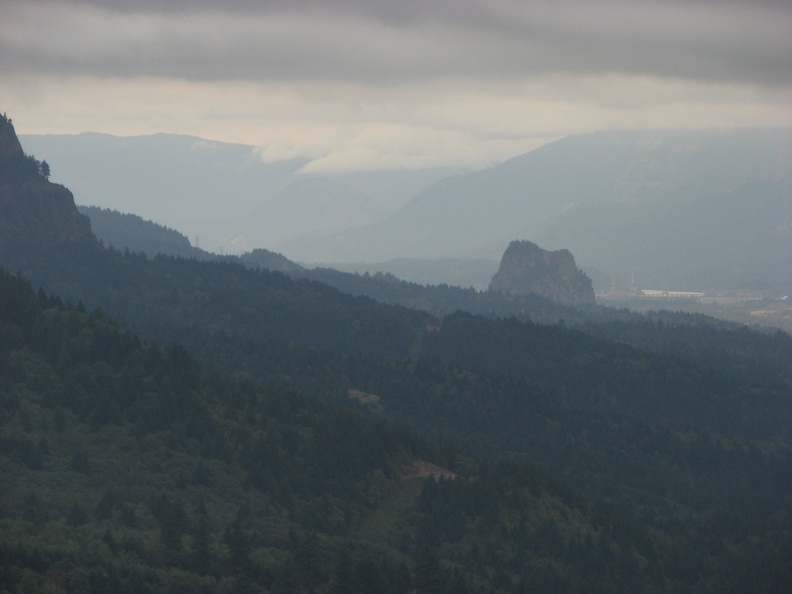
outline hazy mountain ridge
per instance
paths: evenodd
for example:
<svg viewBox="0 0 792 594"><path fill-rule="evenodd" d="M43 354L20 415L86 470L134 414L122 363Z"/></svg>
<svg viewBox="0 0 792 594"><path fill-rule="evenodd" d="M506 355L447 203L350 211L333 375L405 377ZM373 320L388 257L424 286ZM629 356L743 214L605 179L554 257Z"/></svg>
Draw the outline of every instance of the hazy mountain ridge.
<svg viewBox="0 0 792 594"><path fill-rule="evenodd" d="M295 259L309 261L320 254L334 261L359 259L362 253L371 261L404 256L430 258L455 257L499 257L514 238L536 241L547 249L569 248L577 255L579 265L621 275L646 270L647 278L655 264L652 246L642 247L640 234L630 235L630 228L653 226L658 216L668 217L687 208L687 227L711 227L708 213L691 205L717 195L725 195L753 182L781 183L792 171L792 132L788 130L748 130L738 131L644 132L604 133L563 139L484 171L450 178L431 185L383 222L322 240L284 245L284 253ZM629 251L636 264L626 270L608 257L622 250ZM716 253L707 252L707 258L700 258L702 266L717 269L730 268ZM678 286L689 282L689 270L676 274L674 267L661 278ZM737 285L747 265L740 262L741 269L731 276L720 274L721 282ZM584 235L576 234L589 215L601 222ZM733 247L754 260L759 254L747 244L732 242ZM671 263L683 270L685 261L677 258ZM766 198L760 193L755 198L759 203ZM598 215L601 204L607 215ZM727 201L721 209L735 206ZM741 221L736 212L730 219ZM636 241L619 240L622 235Z"/></svg>
<svg viewBox="0 0 792 594"><path fill-rule="evenodd" d="M161 134L137 137L118 137L102 134L87 133L78 135L24 137L36 153L62 165L53 172L53 178L68 184L81 198L82 203L136 214L187 234L200 246L211 246L211 251L222 252L244 233L239 219L245 220L263 202L293 182L295 173L303 163L289 162L271 166L263 164L250 146L215 142L189 136Z"/></svg>
<svg viewBox="0 0 792 594"><path fill-rule="evenodd" d="M133 252L144 253L151 257L160 254L199 259L211 259L216 256L192 246L188 238L175 230L143 219L136 215L93 206L78 205L76 209L90 219L92 229L97 237L106 245L122 251L127 249Z"/></svg>
<svg viewBox="0 0 792 594"><path fill-rule="evenodd" d="M279 272L296 272L302 270L300 266L290 261L280 254L262 249L256 249L238 256L221 256L192 246L188 238L177 231L163 226L151 221L145 221L139 216L93 206L77 206L78 210L90 219L92 229L101 242L118 250L145 254L149 257L164 255L205 261L226 262L240 262L250 268L259 268Z"/></svg>
<svg viewBox="0 0 792 594"><path fill-rule="evenodd" d="M578 206L549 222L541 236L546 245L564 246L592 261L610 264L610 272L626 282L633 273L641 287L680 290L754 289L784 294L792 290L792 269L788 256L792 251L792 176L777 180L757 180L743 184L728 193L704 196L689 203L673 207L661 206L649 209L639 205L625 205L612 203Z"/></svg>
<svg viewBox="0 0 792 594"><path fill-rule="evenodd" d="M99 239L106 245L136 253L143 253L151 257L158 254L202 260L242 264L249 268L283 272L293 278L317 281L351 295L370 297L380 302L425 311L435 316L442 317L458 310L494 317L514 316L543 323L554 323L561 317L571 324L589 322L592 318L607 319L611 317L604 309L597 312L590 310L582 311L548 297L533 293L508 295L486 289L497 269L497 264L484 261L472 263L481 268L483 289L465 288L446 283L427 284L406 281L390 273L381 273L372 268L372 273L346 272L325 267L305 268L274 252L259 249L237 256L218 256L190 246L187 238L175 231L138 217L95 207L77 207L80 211L97 219L97 224L92 223ZM426 267L425 283L430 283L436 274L453 275L456 267L462 277L468 278L468 261L442 260L431 262L418 262L417 267ZM393 262L399 270L415 270L416 262L410 261L405 263Z"/></svg>
<svg viewBox="0 0 792 594"><path fill-rule="evenodd" d="M423 285L402 280L389 273L361 274L345 272L323 267L305 268L274 252L259 249L236 256L219 256L191 246L188 238L176 231L139 217L107 209L79 206L78 210L87 215L98 238L106 245L121 251L127 250L152 257L159 254L200 260L243 264L249 268L283 272L296 279L305 279L317 281L352 295L371 297L381 302L424 310L436 316L443 316L460 309L474 313L505 316L530 314L533 319L554 322L561 316L573 322L580 314L551 300L534 295L524 295L518 298L446 285ZM435 270L446 263L440 261L425 264ZM494 270L486 279L487 285L491 280Z"/></svg>
<svg viewBox="0 0 792 594"><path fill-rule="evenodd" d="M354 188L337 181L316 176L311 176L304 179L298 179L282 190L265 204L249 214L247 228L243 233L246 237L267 239L267 246L277 246L286 241L294 238L296 231L305 236L323 236L345 228L366 225L380 220L389 214L392 210L371 197Z"/></svg>
<svg viewBox="0 0 792 594"><path fill-rule="evenodd" d="M515 296L485 290L496 271L497 263L481 262L484 288L464 288L443 283L436 285L429 284L433 274L466 274L467 261L450 261L418 262L418 268L426 266L428 276L420 283L405 281L393 274L376 272L377 266L365 274L348 272L321 267L304 268L290 261L280 254L258 249L240 256L218 256L196 249L197 259L241 263L250 268L283 272L294 278L318 281L354 296L366 296L381 302L426 311L440 318L459 310L490 317L515 317L521 320L552 324L563 318L568 325L584 328L586 332L605 336L660 353L664 353L685 348L690 357L701 351L700 345L689 349L689 337L684 336L683 326L691 324L735 330L739 325L701 316L664 312L652 314L667 329L677 328L662 339L645 340L630 329L631 324L645 325L647 316L607 307L591 306L583 308L566 306L534 294ZM174 255L169 244L147 244L145 240L176 232L136 217L126 217L114 211L103 211L104 216L116 219L111 226L98 228L100 240L121 250L127 247L134 252ZM103 236L101 232L124 225L126 221L153 227L143 234L128 246L119 244L112 236ZM417 268L414 262L406 262L407 270ZM716 346L717 339L713 338L708 348ZM396 261L397 272L405 270ZM182 244L188 239L178 233ZM357 263L354 268L366 268ZM734 361L735 368L743 366ZM657 304L666 308L670 304Z"/></svg>
<svg viewBox="0 0 792 594"><path fill-rule="evenodd" d="M451 175L449 170L350 173L322 176L298 174L302 161L263 165L252 147L172 135L125 138L94 134L71 136L24 136L35 153L56 164L52 178L67 183L85 203L137 214L183 232L196 245L217 253L240 253L259 248L279 251L292 261L321 263L453 258L499 260L511 240L530 240L548 249L571 249L583 269L597 269L628 284L633 273L640 287L684 290L762 288L788 293L787 275L774 269L791 241L780 225L770 236L764 231L780 217L787 222L792 206L784 197L792 170L792 131L780 130L613 132L565 138L480 172ZM755 203L775 200L774 184L781 184L781 211L763 213L762 209L748 212L731 196L751 187ZM456 283L465 286L479 282L475 272ZM399 275L425 282L419 271ZM366 226L354 226L379 218L383 220ZM731 251L714 249L719 241ZM677 227L680 220L687 232L683 236ZM427 281L436 284L448 281L439 278ZM718 208L718 218L706 209Z"/></svg>
<svg viewBox="0 0 792 594"><path fill-rule="evenodd" d="M172 134L159 134L135 137L118 137L95 132L75 135L21 135L28 150L57 165L52 178L72 188L82 204L133 213L180 231L189 237L196 247L204 247L215 253L239 253L259 248L276 249L284 239L300 237L306 234L339 231L350 225L367 223L393 211L426 185L456 171L445 168L430 169L394 175L391 171L313 175L300 173L304 159L269 164L262 161L255 147Z"/></svg>
<svg viewBox="0 0 792 594"><path fill-rule="evenodd" d="M398 258L391 260L373 263L359 262L345 262L327 263L322 266L345 272L362 274L366 273L373 274L379 272L386 274L391 274L403 280L423 285L439 285L443 284L460 287L472 287L478 290L486 290L499 264L497 260L481 259L470 260L457 258L432 260L415 258Z"/></svg>

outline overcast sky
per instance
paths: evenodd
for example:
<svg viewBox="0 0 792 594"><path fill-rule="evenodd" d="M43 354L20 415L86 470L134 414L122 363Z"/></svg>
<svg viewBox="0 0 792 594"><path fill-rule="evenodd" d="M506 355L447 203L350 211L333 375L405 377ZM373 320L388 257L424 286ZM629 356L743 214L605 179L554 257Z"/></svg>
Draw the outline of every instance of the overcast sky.
<svg viewBox="0 0 792 594"><path fill-rule="evenodd" d="M309 157L308 171L325 171L454 165L482 167L526 151L559 136L605 129L792 125L792 0L624 0L618 1L536 0L0 0L0 110L13 118L18 133L74 133L94 131L125 135L171 132L257 145L264 160Z"/></svg>

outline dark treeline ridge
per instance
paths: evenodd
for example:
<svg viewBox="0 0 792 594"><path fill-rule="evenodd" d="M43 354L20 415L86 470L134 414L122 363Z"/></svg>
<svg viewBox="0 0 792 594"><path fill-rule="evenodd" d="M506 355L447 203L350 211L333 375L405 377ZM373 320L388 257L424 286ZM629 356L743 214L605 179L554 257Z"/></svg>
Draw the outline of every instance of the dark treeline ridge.
<svg viewBox="0 0 792 594"><path fill-rule="evenodd" d="M588 320L595 308L584 311L560 304L537 295L508 296L495 291L478 291L472 288L464 288L446 285L423 285L401 280L391 274L380 273L359 275L324 268L295 270L289 274L293 277L316 280L350 294L367 296L382 302L428 312L435 316L440 317L459 311L494 317L505 317L514 316L546 323L555 323L561 318L567 323Z"/></svg>
<svg viewBox="0 0 792 594"><path fill-rule="evenodd" d="M559 325L614 342L630 345L638 349L681 359L735 378L786 388L792 386L792 340L785 332L759 328L750 329L740 324L715 319L705 315L664 310L642 314L623 309L600 306L569 307L536 295L512 295L444 285L427 286L401 280L390 274L361 274L346 273L324 268L294 270L288 274L293 277L316 280L353 295L367 296L382 302L427 312L441 319L461 311L494 319L511 318L531 324Z"/></svg>
<svg viewBox="0 0 792 594"><path fill-rule="evenodd" d="M89 217L92 229L97 238L103 243L121 250L128 249L134 252L143 252L150 256L154 256L158 253L189 258L202 259L220 259L191 245L187 237L172 229L145 220L138 216L93 206L78 206L79 212ZM145 246L157 246L157 250L152 252L145 249Z"/></svg>
<svg viewBox="0 0 792 594"><path fill-rule="evenodd" d="M163 320L184 326L198 325L212 331L224 331L247 337L292 342L345 351L388 353L398 355L408 352L424 329L433 319L429 314L381 304L370 298L347 295L318 282L305 280L295 281L280 273L265 270L255 271L233 262L207 262L164 256L149 259L144 255L102 248L97 245L68 245L44 254L28 244L9 256L17 269L34 282L63 297L90 307L99 307L124 322Z"/></svg>
<svg viewBox="0 0 792 594"><path fill-rule="evenodd" d="M438 319L425 312L382 304L368 297L349 295L315 281L291 279L281 273L248 269L234 262L204 262L164 256L149 257L80 244L39 255L34 247L22 248L13 260L25 275L58 294L93 307L101 307L128 324L158 321L259 340L270 340L338 351L441 359L494 372L527 375L537 383L556 391L564 401L588 408L608 407L616 412L632 412L648 418L690 419L729 435L790 438L792 407L789 395L792 382L792 339L784 332L762 333L688 314L657 314L656 319L628 314L611 321L545 325L513 318L501 319L458 313Z"/></svg>
<svg viewBox="0 0 792 594"><path fill-rule="evenodd" d="M390 274L352 274L325 268L306 269L290 262L281 255L260 249L242 256L217 256L190 246L186 237L172 230L134 216L95 207L80 207L80 211L90 216L93 229L107 243L123 251L126 244L135 246L134 252L145 251L151 258L158 253L207 260L241 263L250 268L283 271L293 278L317 281L351 295L369 297L377 301L427 312L439 319L459 311L495 318L515 318L520 321L551 325L560 324L610 341L623 343L644 350L685 360L749 382L789 387L792 383L791 344L788 335L779 331L768 341L765 330L753 331L740 325L699 314L665 311L637 314L628 310L600 306L568 307L537 295L507 295L494 291L480 291L445 285L427 286L401 280Z"/></svg>

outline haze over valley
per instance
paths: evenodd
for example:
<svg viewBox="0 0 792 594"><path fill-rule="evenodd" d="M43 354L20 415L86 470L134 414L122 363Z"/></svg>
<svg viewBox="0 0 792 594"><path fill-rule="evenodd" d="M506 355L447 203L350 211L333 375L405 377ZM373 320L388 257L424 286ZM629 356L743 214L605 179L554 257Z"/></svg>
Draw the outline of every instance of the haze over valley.
<svg viewBox="0 0 792 594"><path fill-rule="evenodd" d="M261 248L279 252L299 263L365 270L392 260L407 280L423 279L430 284L448 283L452 276L420 277L420 260L472 261L470 276L459 275L457 284L483 286L474 261L491 262L490 277L510 240L534 240L547 249L572 249L581 266L625 286L674 290L755 290L780 294L792 291L791 263L792 131L764 129L760 130L650 132L613 132L565 138L485 170L453 174L445 169L313 175L299 172L300 162L266 165L255 157L255 148L166 135L126 138L97 135L22 137L45 160L61 163L52 176L76 191L79 203L133 213L181 231L201 247L220 254L237 254ZM403 263L416 258L414 271Z"/></svg>

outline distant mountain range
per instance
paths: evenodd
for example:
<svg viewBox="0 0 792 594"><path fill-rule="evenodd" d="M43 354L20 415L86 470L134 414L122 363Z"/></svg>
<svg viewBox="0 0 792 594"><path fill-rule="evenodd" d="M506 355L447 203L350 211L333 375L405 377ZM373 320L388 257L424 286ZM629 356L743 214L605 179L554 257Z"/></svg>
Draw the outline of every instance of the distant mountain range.
<svg viewBox="0 0 792 594"><path fill-rule="evenodd" d="M640 288L687 289L710 291L720 289L759 290L787 294L792 287L792 175L779 180L757 180L743 184L728 192L704 196L683 204L658 208L645 204L628 205L619 203L584 205L550 222L542 235L543 245L567 247L588 264L610 272L628 282L633 272Z"/></svg>
<svg viewBox="0 0 792 594"><path fill-rule="evenodd" d="M56 163L51 179L68 187L78 196L78 203L132 213L178 230L190 238L194 245L216 253L239 253L259 248L275 249L285 241L311 235L322 236L380 220L408 201L425 186L457 171L446 168L401 172L366 172L332 175L300 174L304 161L297 160L268 164L262 162L253 146L217 142L190 136L163 134L133 137L118 137L94 132L75 135L20 135L27 150L50 163Z"/></svg>
<svg viewBox="0 0 792 594"><path fill-rule="evenodd" d="M337 262L365 256L371 261L402 257L442 258L455 257L498 258L512 239L529 239L548 249L570 248L583 268L593 268L628 279L632 272L643 287L735 288L750 285L788 291L792 276L779 266L792 251L792 133L788 130L753 130L745 131L606 133L566 138L481 172L451 177L430 186L385 221L314 241L291 242L280 249L292 259L309 260L320 254Z"/></svg>
<svg viewBox="0 0 792 594"><path fill-rule="evenodd" d="M34 154L56 165L51 176L72 188L83 203L135 213L190 235L194 245L220 253L239 253L261 247L277 251L298 262L358 263L357 268L389 260L403 278L437 283L448 282L448 275L425 280L428 259L454 262L456 284L482 286L481 263L490 261L492 271L511 240L531 240L546 249L570 249L596 282L614 275L625 282L633 276L640 288L690 289L760 289L783 293L792 291L792 271L789 264L792 243L792 130L612 132L566 138L482 171L453 174L446 170L375 172L317 177L300 174L301 161L269 165L259 162L252 147L211 142L192 137L164 135L124 138L96 134L21 137Z"/></svg>

